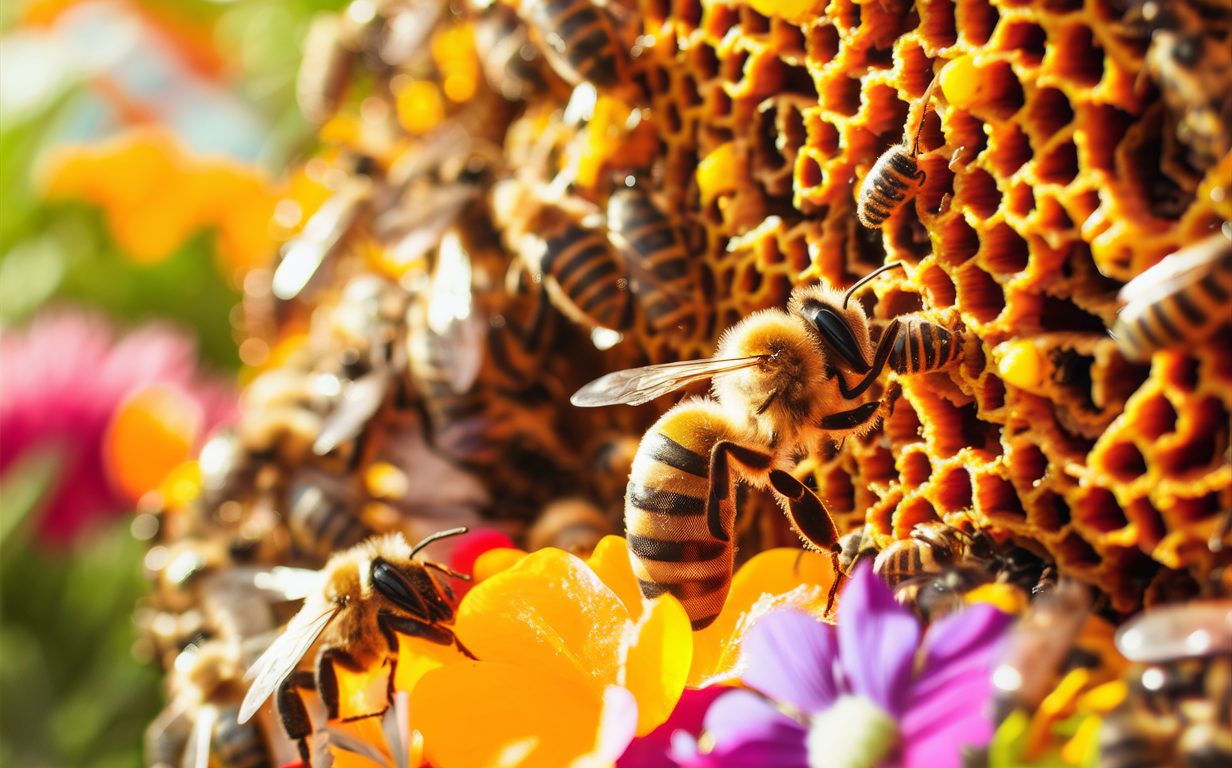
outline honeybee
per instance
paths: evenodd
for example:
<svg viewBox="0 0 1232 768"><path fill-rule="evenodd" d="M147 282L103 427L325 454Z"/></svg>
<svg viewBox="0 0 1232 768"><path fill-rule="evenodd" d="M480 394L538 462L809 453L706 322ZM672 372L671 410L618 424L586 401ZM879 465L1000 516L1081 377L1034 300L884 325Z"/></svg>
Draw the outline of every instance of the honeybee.
<svg viewBox="0 0 1232 768"><path fill-rule="evenodd" d="M313 21L303 42L304 56L296 77L296 98L303 115L312 123L321 124L334 114L341 103L350 84L351 66L353 55L342 43L342 25L338 16L331 14L320 14Z"/></svg>
<svg viewBox="0 0 1232 768"><path fill-rule="evenodd" d="M585 226L588 210L582 201L553 195L537 185L515 178L502 181L493 189L493 207L497 222L502 225L507 244L517 253L535 278L542 281L554 305L572 320L586 326L596 326L617 331L627 329L632 324L634 307L625 263L607 238L602 228Z"/></svg>
<svg viewBox="0 0 1232 768"><path fill-rule="evenodd" d="M587 81L599 88L611 87L621 84L627 79L628 55L619 37L615 23L608 9L587 0L520 0L517 13L528 23L550 66L559 76L572 86Z"/></svg>
<svg viewBox="0 0 1232 768"><path fill-rule="evenodd" d="M862 182L857 198L857 216L863 225L870 228L880 228L891 214L907 201L913 198L926 178L925 172L918 167L919 144L925 115L931 104L931 96L937 81L935 78L926 89L920 101L918 122L914 133L909 128L905 131L903 143L890 148L877 160Z"/></svg>
<svg viewBox="0 0 1232 768"><path fill-rule="evenodd" d="M611 522L601 510L588 500L580 498L571 498L554 501L545 508L533 526L527 531L526 546L530 552L549 546L560 549L582 558L588 558L601 539L617 533Z"/></svg>
<svg viewBox="0 0 1232 768"><path fill-rule="evenodd" d="M683 234L657 206L640 186L620 188L610 196L607 211L609 237L626 257L634 296L652 332L690 336L696 331L699 320L699 308L704 306L698 294L700 284L699 263L693 259Z"/></svg>
<svg viewBox="0 0 1232 768"><path fill-rule="evenodd" d="M337 477L313 468L303 468L291 480L288 496L287 525L296 546L313 557L324 560L333 553L355 546L374 532L363 522L361 514L364 499L346 477Z"/></svg>
<svg viewBox="0 0 1232 768"><path fill-rule="evenodd" d="M527 100L546 90L547 86L538 50L531 41L528 30L511 7L501 2L493 2L474 19L475 45L483 67L484 74L491 88L513 102Z"/></svg>
<svg viewBox="0 0 1232 768"><path fill-rule="evenodd" d="M1118 315L1113 331L1118 346L1127 359L1136 362L1147 362L1155 351L1182 346L1195 346L1206 342L1220 329L1228 325L1232 307L1232 242L1220 232L1176 252L1134 278L1121 289L1118 297L1125 305Z"/></svg>
<svg viewBox="0 0 1232 768"><path fill-rule="evenodd" d="M625 520L636 575L647 598L670 592L681 600L696 630L709 625L718 615L730 586L734 552L735 482L739 477L757 487L772 488L797 532L808 546L832 554L838 582L839 537L829 514L814 492L786 471L795 455L815 451L823 439L840 439L872 430L883 404L863 396L884 367L899 332L899 320L892 320L873 352L866 313L859 304L847 308L846 299L872 275L843 293L824 285L795 288L786 310L767 310L750 316L723 334L717 358L656 365L609 374L583 387L571 398L574 405L642 404L692 382L713 378L714 398L690 399L675 405L654 424L640 443L626 493Z"/></svg>
<svg viewBox="0 0 1232 768"><path fill-rule="evenodd" d="M336 251L346 234L350 231L372 196L373 184L367 174L357 173L350 176L339 191L329 198L305 224L300 235L283 246L280 261L273 275L272 290L274 296L285 301L295 298L309 283L327 257Z"/></svg>
<svg viewBox="0 0 1232 768"><path fill-rule="evenodd" d="M330 719L339 717L339 695L335 664L359 673L387 663L393 680L398 652L397 634L421 638L440 645L453 645L469 656L448 626L454 622L453 593L447 577L469 578L437 563L415 561L413 556L433 541L467 532L465 527L438 532L411 548L399 533L370 539L351 549L335 554L316 577L317 585L306 597L304 607L289 623L284 631L252 666L245 677L254 679L240 707L238 724L247 723L272 693L276 696L276 708L288 737L296 742L305 764L312 762L306 739L312 734L312 725L299 689L317 690L325 705Z"/></svg>

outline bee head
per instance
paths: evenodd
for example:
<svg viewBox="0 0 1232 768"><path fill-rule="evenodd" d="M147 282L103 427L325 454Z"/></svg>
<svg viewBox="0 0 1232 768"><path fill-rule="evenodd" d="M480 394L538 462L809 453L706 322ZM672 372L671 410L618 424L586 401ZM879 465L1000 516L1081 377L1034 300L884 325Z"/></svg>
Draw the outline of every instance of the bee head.
<svg viewBox="0 0 1232 768"><path fill-rule="evenodd" d="M788 311L804 320L807 328L821 346L837 358L838 362L856 374L863 374L871 370L872 347L867 318L861 305L855 302L844 310L842 293L823 284L798 288L793 293L788 306Z"/></svg>
<svg viewBox="0 0 1232 768"><path fill-rule="evenodd" d="M410 561L400 569L379 556L371 561L369 580L374 591L388 600L403 611L418 618L429 620L429 607L421 591L426 584L432 592L435 585L425 573L422 565Z"/></svg>

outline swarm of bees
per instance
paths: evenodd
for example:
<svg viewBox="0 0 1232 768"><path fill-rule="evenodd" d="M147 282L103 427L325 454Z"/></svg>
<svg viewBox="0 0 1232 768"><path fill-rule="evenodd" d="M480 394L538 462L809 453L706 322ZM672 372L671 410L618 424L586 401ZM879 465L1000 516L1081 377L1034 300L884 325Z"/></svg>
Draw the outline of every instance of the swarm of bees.
<svg viewBox="0 0 1232 768"><path fill-rule="evenodd" d="M146 567L155 589L136 612L144 648L168 670L169 706L149 730L149 766L325 764L326 723L339 715L337 671L393 667L399 634L451 646L457 575L445 563L460 528L497 528L528 550L552 545L585 557L605 534L623 534L644 595L675 594L698 630L717 617L738 564L771 546L802 546L829 554L837 579L870 565L925 622L941 619L983 586L1014 591L1051 629L1024 643L1023 680L1036 653L1048 670L1014 706L1038 706L1089 614L1120 622L1140 609L1232 589L1232 328L1232 70L1227 61L1232 9L1225 1L1090 3L881 3L829 2L807 13L771 4L565 0L447 4L434 0L368 1L312 25L296 89L302 109L328 139L303 171L332 191L264 269L247 275L241 336L271 352L243 392L241 422L211 437L200 453L201 495L184 507L148 510L159 522ZM958 85L941 73L959 58L975 74ZM1195 715L1183 732L1227 735ZM1210 674L1182 671L1192 700Z"/></svg>

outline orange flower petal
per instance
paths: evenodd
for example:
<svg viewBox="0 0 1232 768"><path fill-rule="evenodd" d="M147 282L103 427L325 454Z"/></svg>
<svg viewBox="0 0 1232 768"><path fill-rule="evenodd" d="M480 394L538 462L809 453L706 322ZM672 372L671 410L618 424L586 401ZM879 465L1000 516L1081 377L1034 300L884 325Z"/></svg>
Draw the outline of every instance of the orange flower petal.
<svg viewBox="0 0 1232 768"><path fill-rule="evenodd" d="M693 634L694 647L692 665L687 681L689 686L700 686L706 681L733 675L739 654L739 641L754 619L771 611L787 607L794 607L822 617L834 576L829 556L790 548L778 548L758 554L736 572L727 601L715 623Z"/></svg>
<svg viewBox="0 0 1232 768"><path fill-rule="evenodd" d="M527 554L524 550L513 548L498 548L483 553L475 560L473 568L473 584L484 582L493 576L518 564Z"/></svg>
<svg viewBox="0 0 1232 768"><path fill-rule="evenodd" d="M423 639L398 635L399 650L395 681L395 690L411 692L422 676L428 672L446 665L469 660L454 645L442 646Z"/></svg>
<svg viewBox="0 0 1232 768"><path fill-rule="evenodd" d="M634 621L639 619L643 610L643 597L630 561L625 538L613 535L603 537L586 563L619 598Z"/></svg>
<svg viewBox="0 0 1232 768"><path fill-rule="evenodd" d="M616 683L620 645L629 617L621 601L579 558L552 547L527 555L521 562L474 587L459 606L455 633L479 659L521 666L540 674L557 676L600 695L607 685Z"/></svg>
<svg viewBox="0 0 1232 768"><path fill-rule="evenodd" d="M593 748L598 730L603 699L588 686L580 687L532 668L486 662L467 662L436 669L425 675L411 696L411 725L423 734L426 759L436 768L560 768Z"/></svg>
<svg viewBox="0 0 1232 768"><path fill-rule="evenodd" d="M158 489L170 471L190 458L192 449L203 428L204 416L199 405L179 388L167 385L155 385L140 391L126 400L116 412L108 429L106 441L109 472L115 485L135 500L147 492Z"/></svg>
<svg viewBox="0 0 1232 768"><path fill-rule="evenodd" d="M352 672L339 665L334 665L338 685L340 718L345 719L383 712L388 707L388 677L391 670L385 665L361 672Z"/></svg>
<svg viewBox="0 0 1232 768"><path fill-rule="evenodd" d="M638 627L636 638L628 649L624 685L637 698L638 708L637 736L644 736L666 721L683 692L693 656L693 636L689 617L678 600L670 595L665 595L653 601L649 615Z"/></svg>

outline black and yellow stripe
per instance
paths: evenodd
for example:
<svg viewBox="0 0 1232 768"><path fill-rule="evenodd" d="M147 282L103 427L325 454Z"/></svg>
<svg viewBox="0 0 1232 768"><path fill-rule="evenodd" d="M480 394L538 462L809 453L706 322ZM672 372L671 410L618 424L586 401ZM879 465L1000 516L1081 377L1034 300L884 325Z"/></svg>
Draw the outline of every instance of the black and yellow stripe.
<svg viewBox="0 0 1232 768"><path fill-rule="evenodd" d="M298 477L293 483L289 493L287 523L296 547L309 554L325 558L331 554L354 546L374 533L359 519L359 510L337 498L331 490L309 474Z"/></svg>
<svg viewBox="0 0 1232 768"><path fill-rule="evenodd" d="M878 555L874 563L874 572L892 589L906 581L922 575L940 573L953 563L953 554L951 550L924 540L913 538L894 542Z"/></svg>
<svg viewBox="0 0 1232 768"><path fill-rule="evenodd" d="M544 52L559 76L575 85L585 80L598 87L609 87L617 85L624 79L626 67L626 54L619 42L614 23L607 11L586 0L530 0L522 5L522 16L540 35L545 45Z"/></svg>
<svg viewBox="0 0 1232 768"><path fill-rule="evenodd" d="M611 195L608 208L608 226L612 239L627 257L635 298L652 332L692 334L696 327L698 291L697 265L693 261L682 232L654 203L644 191L637 187L618 190Z"/></svg>
<svg viewBox="0 0 1232 768"><path fill-rule="evenodd" d="M919 171L917 161L902 147L893 147L880 157L869 172L861 187L857 203L857 216L864 225L871 228L879 228L893 212L908 199L914 196L923 178L923 174Z"/></svg>
<svg viewBox="0 0 1232 768"><path fill-rule="evenodd" d="M694 631L710 625L718 615L729 591L733 564L734 494L728 490L720 519L729 541L716 540L711 534L706 521L706 501L710 494L710 456L715 445L727 438L732 429L727 419L711 401L687 401L672 408L648 431L638 448L625 498L625 521L634 570L643 594L652 599L668 592L680 600L690 618Z"/></svg>
<svg viewBox="0 0 1232 768"><path fill-rule="evenodd" d="M899 317L900 329L887 360L888 367L899 374L917 374L938 370L957 358L961 350L961 345L957 336L942 326L915 316Z"/></svg>
<svg viewBox="0 0 1232 768"><path fill-rule="evenodd" d="M1212 263L1204 275L1175 291L1158 298L1149 295L1129 303L1119 314L1113 332L1119 347L1128 360L1145 363L1158 350L1202 343L1211 337L1219 328L1232 322L1232 246L1228 246Z"/></svg>
<svg viewBox="0 0 1232 768"><path fill-rule="evenodd" d="M580 321L616 330L628 329L632 321L632 306L625 267L606 237L601 233L570 222L555 234L545 238L545 249L539 265L550 291L562 311Z"/></svg>

